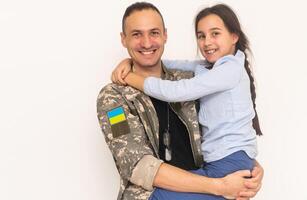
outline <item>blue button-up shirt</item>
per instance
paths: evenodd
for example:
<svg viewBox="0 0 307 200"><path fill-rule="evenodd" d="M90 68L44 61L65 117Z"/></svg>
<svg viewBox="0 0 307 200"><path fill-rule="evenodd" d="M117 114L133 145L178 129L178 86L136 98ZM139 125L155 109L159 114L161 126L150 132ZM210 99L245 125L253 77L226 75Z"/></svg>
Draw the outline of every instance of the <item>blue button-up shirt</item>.
<svg viewBox="0 0 307 200"><path fill-rule="evenodd" d="M252 120L255 115L250 90L250 81L247 73L244 67L245 58L244 53L238 50L235 55L228 55L221 58L214 64L212 69L208 70L205 65L198 62L173 62L163 61L167 68L179 68L183 70L192 70L196 73L194 78L175 81L163 80L153 77L149 77L145 79L144 88L144 92L148 95L161 100L169 102L179 102L200 99L199 121L201 125L203 135L202 150L205 162L211 162L225 157L237 151L242 150L246 152L250 158L255 158L257 154L257 147L255 131L252 126Z"/></svg>

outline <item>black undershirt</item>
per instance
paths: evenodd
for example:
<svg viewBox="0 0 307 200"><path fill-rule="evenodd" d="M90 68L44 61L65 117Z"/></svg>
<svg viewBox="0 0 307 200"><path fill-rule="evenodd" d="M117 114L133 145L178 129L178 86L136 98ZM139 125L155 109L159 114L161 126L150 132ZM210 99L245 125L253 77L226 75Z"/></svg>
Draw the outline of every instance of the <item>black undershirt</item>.
<svg viewBox="0 0 307 200"><path fill-rule="evenodd" d="M170 145L172 152L172 157L170 161L165 161L165 146L163 142L163 134L167 128L167 107L168 103L156 99L151 97L152 102L156 110L158 116L159 122L159 157L167 163L185 170L190 170L198 168L195 165L192 152L189 138L187 128L172 109L169 105L169 125L170 141Z"/></svg>

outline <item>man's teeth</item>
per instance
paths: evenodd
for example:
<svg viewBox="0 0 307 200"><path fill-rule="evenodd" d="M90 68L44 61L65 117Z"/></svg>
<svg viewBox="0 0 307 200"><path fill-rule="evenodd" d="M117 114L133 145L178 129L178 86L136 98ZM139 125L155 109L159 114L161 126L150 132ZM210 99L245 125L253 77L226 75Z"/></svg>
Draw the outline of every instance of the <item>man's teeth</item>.
<svg viewBox="0 0 307 200"><path fill-rule="evenodd" d="M153 52L155 51L144 51L140 53L147 55L154 53Z"/></svg>

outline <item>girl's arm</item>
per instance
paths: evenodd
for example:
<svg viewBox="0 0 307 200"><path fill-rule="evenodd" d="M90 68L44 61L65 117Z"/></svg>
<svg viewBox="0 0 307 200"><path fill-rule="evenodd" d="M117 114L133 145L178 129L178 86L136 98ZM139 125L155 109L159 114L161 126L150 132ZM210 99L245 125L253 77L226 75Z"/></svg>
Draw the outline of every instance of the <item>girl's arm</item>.
<svg viewBox="0 0 307 200"><path fill-rule="evenodd" d="M116 67L113 71L111 77L112 82L115 83L122 85L126 85L127 84L124 79L131 70L131 59L129 58L125 58L127 59L122 60Z"/></svg>
<svg viewBox="0 0 307 200"><path fill-rule="evenodd" d="M119 63L113 71L111 77L112 82L122 85L126 85L125 78L131 70L131 60L130 58L126 58ZM195 72L196 67L199 65L203 65L204 63L204 61L198 60L194 61L182 60L163 60L163 62L166 68L169 69L177 69L185 71L191 71Z"/></svg>
<svg viewBox="0 0 307 200"><path fill-rule="evenodd" d="M125 77L124 81L129 85L139 90L144 91L144 85L145 77L144 77L133 72L129 72L127 76Z"/></svg>
<svg viewBox="0 0 307 200"><path fill-rule="evenodd" d="M162 80L158 78L152 77L147 78L140 81L137 86L138 89L142 89L148 95L161 100L169 102L177 102L193 100L199 99L201 97L218 92L227 90L232 88L239 83L240 79L244 70L244 58L238 58L232 55L224 57L217 61L213 69L209 70L194 77L190 79L185 79L177 81Z"/></svg>

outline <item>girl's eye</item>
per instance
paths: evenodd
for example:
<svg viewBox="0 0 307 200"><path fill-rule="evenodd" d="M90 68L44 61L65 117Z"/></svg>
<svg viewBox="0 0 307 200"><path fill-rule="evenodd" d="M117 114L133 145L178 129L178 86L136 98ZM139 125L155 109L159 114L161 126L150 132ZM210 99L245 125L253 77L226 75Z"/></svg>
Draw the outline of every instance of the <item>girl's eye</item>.
<svg viewBox="0 0 307 200"><path fill-rule="evenodd" d="M205 35L201 34L200 34L196 36L198 37L196 38L201 39L205 39Z"/></svg>
<svg viewBox="0 0 307 200"><path fill-rule="evenodd" d="M213 31L212 36L217 36L221 33L217 32L214 32Z"/></svg>

